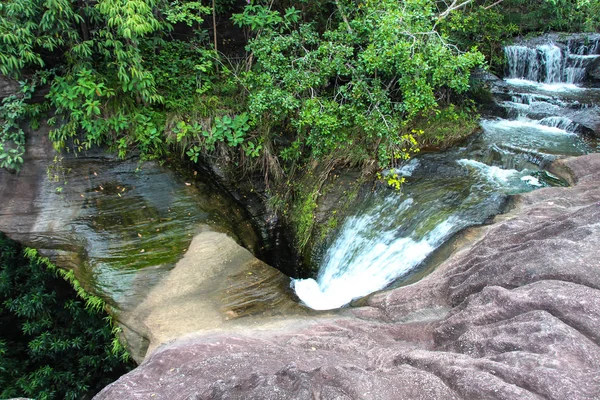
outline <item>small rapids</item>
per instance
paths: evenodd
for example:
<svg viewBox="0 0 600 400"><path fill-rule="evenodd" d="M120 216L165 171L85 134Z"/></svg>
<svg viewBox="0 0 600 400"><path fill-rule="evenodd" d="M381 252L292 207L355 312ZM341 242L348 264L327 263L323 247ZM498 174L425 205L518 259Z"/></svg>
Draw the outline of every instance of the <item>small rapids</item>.
<svg viewBox="0 0 600 400"><path fill-rule="evenodd" d="M358 207L359 212L347 218L324 255L316 279L295 279L291 285L302 302L313 309L324 310L342 307L353 301L404 279L417 272L431 254L454 235L467 227L481 224L502 211L508 196L563 183L543 169L560 156L575 156L597 151L596 144L580 134L586 129L565 114L565 110L594 108L600 98L600 92L582 86L587 66L600 55L600 39L585 45L568 44L560 46L550 42L536 47L510 46L505 48L508 64L502 95L496 95L497 103L506 109L509 119L491 118L481 120L482 133L472 138L463 146L440 153L423 154L393 172L410 177L399 192L382 188L367 196ZM508 87L509 97L505 99Z"/></svg>

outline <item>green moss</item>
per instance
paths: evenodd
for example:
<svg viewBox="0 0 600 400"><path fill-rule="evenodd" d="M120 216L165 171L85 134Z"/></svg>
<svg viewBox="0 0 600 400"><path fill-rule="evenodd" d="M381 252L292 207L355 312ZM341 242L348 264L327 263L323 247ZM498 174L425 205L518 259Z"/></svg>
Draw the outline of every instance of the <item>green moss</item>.
<svg viewBox="0 0 600 400"><path fill-rule="evenodd" d="M479 116L473 108L467 107L456 107L452 105L423 118L417 125L417 129L424 131L419 135L418 140L423 147L447 148L456 143L472 135L479 127Z"/></svg>
<svg viewBox="0 0 600 400"><path fill-rule="evenodd" d="M320 230L320 241L322 242L326 240L329 235L330 234L337 228L339 224L339 220L337 216L337 211L334 211L332 216L329 217L327 221Z"/></svg>
<svg viewBox="0 0 600 400"><path fill-rule="evenodd" d="M311 233L315 224L315 217L314 213L317 207L317 189L312 187L312 190L300 193L298 201L292 205L291 217L296 233L296 243L298 252L302 252L309 241L311 236Z"/></svg>

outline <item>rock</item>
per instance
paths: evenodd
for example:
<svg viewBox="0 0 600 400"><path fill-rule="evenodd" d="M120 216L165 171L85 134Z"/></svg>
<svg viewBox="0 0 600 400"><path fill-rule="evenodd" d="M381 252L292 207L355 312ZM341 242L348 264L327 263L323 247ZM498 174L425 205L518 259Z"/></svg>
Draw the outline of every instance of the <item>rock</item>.
<svg viewBox="0 0 600 400"><path fill-rule="evenodd" d="M9 96L14 95L18 93L20 89L19 83L15 80L3 75L0 75L0 103L5 98Z"/></svg>
<svg viewBox="0 0 600 400"><path fill-rule="evenodd" d="M307 311L290 298L289 278L256 258L225 233L215 232L208 226L203 226L190 245L185 255L168 274L156 286L151 289L142 303L132 310L119 314L119 322L126 327L125 335L135 361L141 362L148 351L149 355L157 346L192 333L226 330L230 332L248 326L276 324L277 319L297 314L306 315Z"/></svg>
<svg viewBox="0 0 600 400"><path fill-rule="evenodd" d="M43 126L38 132L27 132L27 149L22 170L16 175L0 169L0 230L12 239L39 250L41 254L48 256L60 267L74 269L77 278L87 290L106 299L113 308L125 315L143 302L151 288L164 277L184 255L195 234L208 223L214 231L226 232L239 243L254 251L259 246L251 224L243 210L227 197L214 189L201 175L182 177L173 170L151 162L142 163L136 157L120 160L100 150L73 154L56 155L48 138L49 126ZM153 339L143 324L135 325L136 320L128 320L124 329L135 354L142 354ZM164 306L168 307L168 299L164 299Z"/></svg>
<svg viewBox="0 0 600 400"><path fill-rule="evenodd" d="M594 80L599 81L600 81L600 57L592 62L588 68L588 77Z"/></svg>
<svg viewBox="0 0 600 400"><path fill-rule="evenodd" d="M547 188L515 197L510 213L496 217L495 224L470 230L471 243L458 251L426 278L412 285L374 294L357 307L326 314L292 315L269 327L268 319L230 331L217 329L188 336L159 347L136 369L103 390L95 399L139 399L143 398L248 399L360 399L585 399L600 398L600 259L596 256L600 243L600 153L561 161L552 168L572 180L576 185L568 188Z"/></svg>

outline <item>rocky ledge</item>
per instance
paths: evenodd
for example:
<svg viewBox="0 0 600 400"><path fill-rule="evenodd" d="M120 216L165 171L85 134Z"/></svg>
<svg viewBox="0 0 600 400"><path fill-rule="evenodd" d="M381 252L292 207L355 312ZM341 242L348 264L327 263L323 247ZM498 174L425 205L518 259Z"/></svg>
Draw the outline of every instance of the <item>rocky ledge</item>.
<svg viewBox="0 0 600 400"><path fill-rule="evenodd" d="M589 155L556 162L553 168L575 184L569 188L547 188L515 197L512 211L495 219L495 223L466 233L470 243L458 250L432 274L415 284L375 294L359 306L320 316L294 315L270 329L260 329L250 324L233 332L218 329L180 338L157 349L136 369L103 390L95 399L250 399L600 399L600 259L597 252L600 244L600 155Z"/></svg>

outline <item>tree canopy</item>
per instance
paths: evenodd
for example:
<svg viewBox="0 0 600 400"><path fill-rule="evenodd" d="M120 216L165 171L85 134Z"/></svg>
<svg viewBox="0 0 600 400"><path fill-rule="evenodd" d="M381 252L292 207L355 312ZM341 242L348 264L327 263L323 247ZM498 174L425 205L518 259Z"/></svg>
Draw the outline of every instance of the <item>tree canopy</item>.
<svg viewBox="0 0 600 400"><path fill-rule="evenodd" d="M248 1L76 0L10 0L0 3L0 73L23 81L23 93L4 100L0 110L0 166L18 170L23 161L24 145L23 122L47 118L52 127L51 138L58 150L81 151L96 145L108 145L122 156L134 150L146 158L163 158L176 148L196 162L200 157L223 156L249 168L267 169L266 174L284 175L298 161L336 156L357 160L374 160L382 167L403 160L418 149L420 138L414 136L418 121L445 110L468 108L469 75L474 68L487 65L500 70L502 41L518 33L551 29L598 29L599 0L503 0L438 1L434 0L358 0ZM34 87L51 87L43 105L30 102Z"/></svg>

